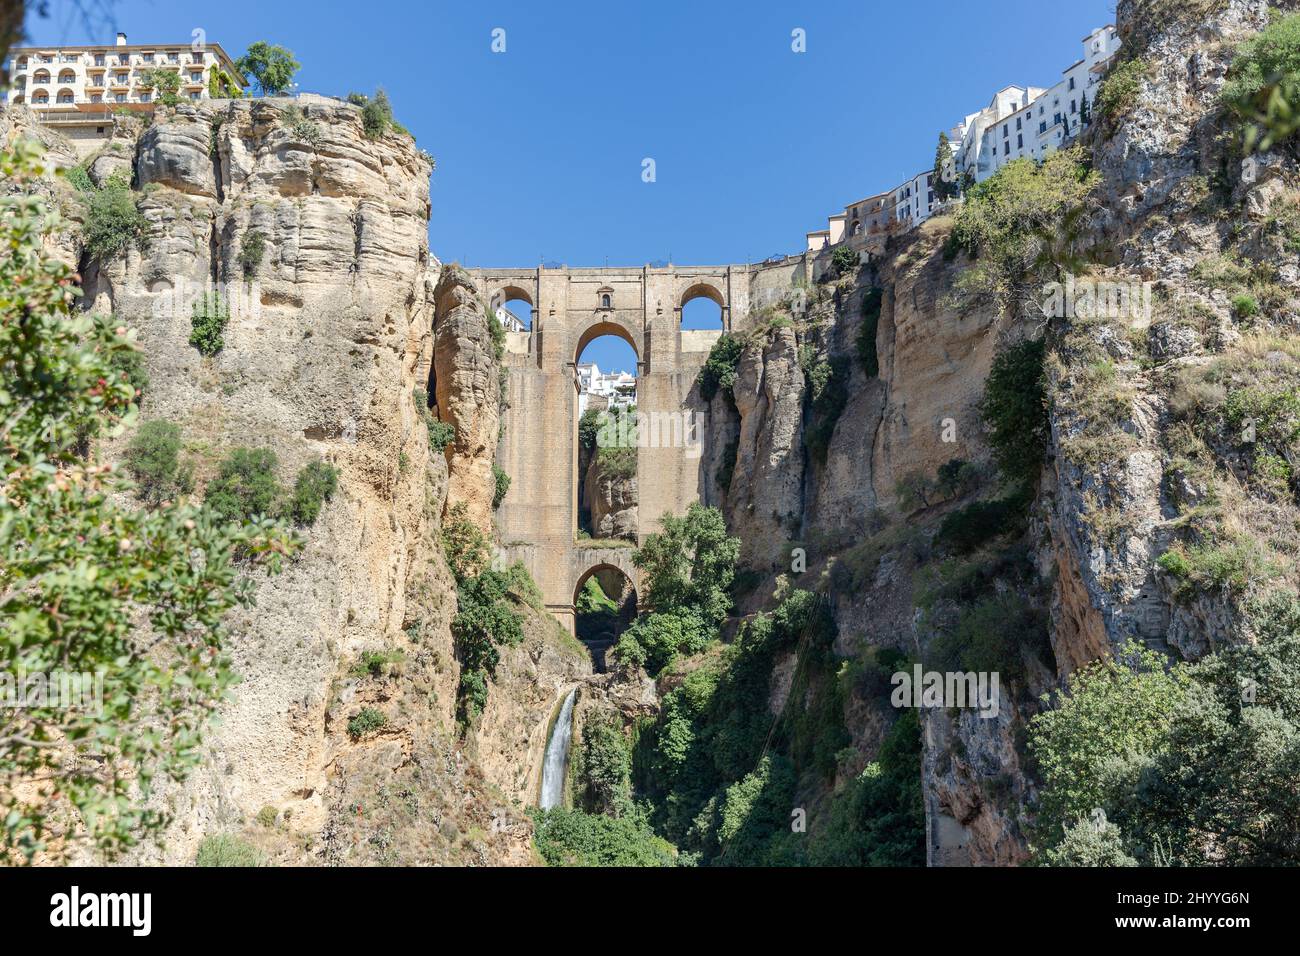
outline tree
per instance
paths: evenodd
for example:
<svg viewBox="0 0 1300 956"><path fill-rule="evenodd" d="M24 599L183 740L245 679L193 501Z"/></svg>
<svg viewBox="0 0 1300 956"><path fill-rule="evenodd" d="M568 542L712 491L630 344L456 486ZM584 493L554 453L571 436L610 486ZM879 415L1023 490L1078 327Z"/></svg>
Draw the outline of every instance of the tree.
<svg viewBox="0 0 1300 956"><path fill-rule="evenodd" d="M1081 128L1085 128L1089 126L1091 121L1091 108L1085 91L1081 96L1080 113L1080 124Z"/></svg>
<svg viewBox="0 0 1300 956"><path fill-rule="evenodd" d="M29 860L42 849L57 856L82 839L111 854L162 828L166 817L146 801L159 774L182 780L201 757L206 723L234 678L223 650L223 618L230 608L250 602L249 582L238 574L230 556L237 550L273 569L294 544L274 525L233 526L184 503L134 510L123 505L123 481L115 469L83 454L85 434L118 434L136 418L135 388L114 370L114 357L133 348L123 328L108 329L71 309L80 294L70 269L43 254L43 243L60 225L39 194L40 146L20 139L10 151L0 152L0 178L17 189L0 199L0 434L5 450L0 459L0 678L29 706L0 709L0 846ZM55 690L64 675L84 690L92 706L68 706Z"/></svg>
<svg viewBox="0 0 1300 956"><path fill-rule="evenodd" d="M128 469L137 481L141 498L151 505L157 505L179 494L185 494L192 490L192 475L189 468L181 465L179 455L182 448L181 432L178 426L168 421L154 420L143 423L128 444L124 458Z"/></svg>
<svg viewBox="0 0 1300 956"><path fill-rule="evenodd" d="M722 513L718 509L693 503L683 518L667 514L661 519L662 531L649 536L634 556L634 563L643 571L647 602L651 608L664 613L690 609L698 614L706 627L716 628L726 616L731 607L730 589L740 548L740 539L728 536Z"/></svg>
<svg viewBox="0 0 1300 956"><path fill-rule="evenodd" d="M954 197L959 191L953 153L949 139L945 132L940 132L939 137L933 173L934 190L937 198L941 201L945 201Z"/></svg>
<svg viewBox="0 0 1300 956"><path fill-rule="evenodd" d="M988 440L995 460L1005 477L1029 488L1038 480L1050 431L1044 375L1044 342L1027 340L1009 347L998 353L993 362L980 404L981 417L989 430Z"/></svg>
<svg viewBox="0 0 1300 956"><path fill-rule="evenodd" d="M155 100L165 106L174 106L180 103L181 99L178 93L181 82L181 75L176 69L154 68L143 72L141 78L141 85L152 89L155 93Z"/></svg>
<svg viewBox="0 0 1300 956"><path fill-rule="evenodd" d="M205 503L211 510L229 520L242 521L257 516L273 515L282 490L276 477L277 457L270 449L234 448L221 464L217 477L209 481L205 494Z"/></svg>
<svg viewBox="0 0 1300 956"><path fill-rule="evenodd" d="M268 44L264 41L258 41L250 45L244 56L240 57L235 64L236 69L246 80L252 79L262 96L281 96L290 89L294 76L301 66L290 51L281 46Z"/></svg>

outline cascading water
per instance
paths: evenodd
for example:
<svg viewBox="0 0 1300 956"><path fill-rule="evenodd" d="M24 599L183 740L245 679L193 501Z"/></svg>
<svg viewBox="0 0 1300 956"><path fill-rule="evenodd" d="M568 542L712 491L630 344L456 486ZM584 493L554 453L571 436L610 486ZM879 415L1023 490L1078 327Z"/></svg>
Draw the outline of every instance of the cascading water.
<svg viewBox="0 0 1300 956"><path fill-rule="evenodd" d="M545 749L540 801L540 808L547 809L561 806L563 801L564 785L571 740L572 714L576 696L576 687L565 698Z"/></svg>

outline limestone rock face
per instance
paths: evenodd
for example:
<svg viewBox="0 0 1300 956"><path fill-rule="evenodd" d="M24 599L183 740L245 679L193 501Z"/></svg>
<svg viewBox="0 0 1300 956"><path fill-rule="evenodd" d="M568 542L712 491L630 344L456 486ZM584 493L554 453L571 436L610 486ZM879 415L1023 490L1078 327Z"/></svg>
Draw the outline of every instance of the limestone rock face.
<svg viewBox="0 0 1300 956"><path fill-rule="evenodd" d="M788 559L790 538L797 532L802 507L803 411L804 377L799 364L797 339L793 328L776 328L767 341L751 341L742 353L733 390L740 426L734 472L747 477L741 482L732 484L733 493L728 500L734 525L733 531L742 539L742 560L755 567L776 567Z"/></svg>
<svg viewBox="0 0 1300 956"><path fill-rule="evenodd" d="M637 537L638 521L638 498L637 479L635 475L626 477L610 474L604 469L600 456L593 456L584 477L583 489L590 515L592 536L599 538L618 538L633 540Z"/></svg>
<svg viewBox="0 0 1300 956"><path fill-rule="evenodd" d="M465 503L469 519L485 532L491 529L493 486L493 464L500 426L501 365L494 351L486 315L471 281L465 273L447 268L436 287L437 317L434 333L434 403L439 418L455 426L455 440L450 446L450 501Z"/></svg>
<svg viewBox="0 0 1300 956"><path fill-rule="evenodd" d="M140 138L137 157L139 184L143 186L153 183L167 186L177 191L213 199L217 197L216 165L212 148L212 113L207 109L180 105L167 121L151 125Z"/></svg>

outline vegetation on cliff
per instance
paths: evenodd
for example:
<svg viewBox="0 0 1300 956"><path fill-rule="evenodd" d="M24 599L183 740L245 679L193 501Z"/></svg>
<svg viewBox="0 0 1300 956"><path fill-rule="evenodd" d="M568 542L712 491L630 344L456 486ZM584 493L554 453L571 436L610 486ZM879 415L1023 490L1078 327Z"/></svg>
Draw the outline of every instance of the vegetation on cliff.
<svg viewBox="0 0 1300 956"><path fill-rule="evenodd" d="M272 523L232 524L181 500L139 510L124 506L117 493L125 485L113 467L99 463L86 437L117 434L134 421L136 391L115 357L134 348L124 329L109 330L92 318L71 313L77 291L70 269L46 258L41 243L55 222L37 194L17 193L0 199L0 366L4 371L0 402L7 451L0 459L0 580L0 670L9 675L75 675L83 694L97 696L96 706L68 707L43 692L25 707L8 709L0 728L0 847L26 861L42 851L58 857L83 838L111 855L162 829L167 817L145 801L159 775L181 780L200 761L207 720L235 678L222 651L224 614L250 600L250 590L232 556L274 569L292 545ZM20 140L12 151L0 152L0 177L19 186L33 186L39 173L38 147Z"/></svg>

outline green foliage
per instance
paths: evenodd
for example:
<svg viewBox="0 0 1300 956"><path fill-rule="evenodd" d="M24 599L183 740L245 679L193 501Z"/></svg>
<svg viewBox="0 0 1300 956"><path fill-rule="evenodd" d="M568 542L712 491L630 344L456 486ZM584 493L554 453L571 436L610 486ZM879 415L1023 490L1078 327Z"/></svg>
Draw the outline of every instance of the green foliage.
<svg viewBox="0 0 1300 956"><path fill-rule="evenodd" d="M1105 818L1104 812L1099 812L1096 820L1080 818L1072 825L1066 827L1060 844L1045 851L1042 855L1042 861L1046 866L1063 867L1132 867L1138 865L1136 860L1125 852L1123 838L1119 828Z"/></svg>
<svg viewBox="0 0 1300 956"><path fill-rule="evenodd" d="M827 362L817 363L810 376L810 400L811 418L804 437L805 444L816 461L824 464L837 422L848 401L848 382L850 375L847 358L837 357Z"/></svg>
<svg viewBox="0 0 1300 956"><path fill-rule="evenodd" d="M257 41L250 45L245 54L235 61L235 68L241 76L254 83L262 96L281 96L290 90L294 76L302 66L286 48L263 41Z"/></svg>
<svg viewBox="0 0 1300 956"><path fill-rule="evenodd" d="M578 430L578 440L581 448L590 450L597 447L597 436L607 413L600 409L590 408L585 410L579 421Z"/></svg>
<svg viewBox="0 0 1300 956"><path fill-rule="evenodd" d="M227 71L219 67L213 67L209 73L209 83L208 87L210 97L214 99L235 99L244 97L243 89Z"/></svg>
<svg viewBox="0 0 1300 956"><path fill-rule="evenodd" d="M112 374L110 381L126 384L133 388L137 399L148 390L150 382L143 355L139 348L133 346L133 334L122 326L115 326L112 317L95 314L92 318L94 325L93 337L106 356ZM121 343L123 336L130 347L110 347L115 343Z"/></svg>
<svg viewBox="0 0 1300 956"><path fill-rule="evenodd" d="M85 161L61 171L68 183L80 194L88 196L94 193L96 188L90 178Z"/></svg>
<svg viewBox="0 0 1300 956"><path fill-rule="evenodd" d="M494 482L493 509L499 508L509 490L511 483L511 477L501 468L494 461L492 468Z"/></svg>
<svg viewBox="0 0 1300 956"><path fill-rule="evenodd" d="M441 532L442 548L449 566L458 584L477 576L488 564L490 557L487 539L469 517L467 505L463 502L455 502L450 508Z"/></svg>
<svg viewBox="0 0 1300 956"><path fill-rule="evenodd" d="M106 180L102 186L89 194L83 232L87 254L95 263L106 264L122 256L133 245L142 250L147 248L148 222L138 209L135 196L125 175L119 172Z"/></svg>
<svg viewBox="0 0 1300 956"><path fill-rule="evenodd" d="M623 816L631 809L631 748L622 728L619 716L614 712L599 710L589 713L583 724L581 749L578 755L577 775L583 807L591 812Z"/></svg>
<svg viewBox="0 0 1300 956"><path fill-rule="evenodd" d="M250 230L243 239L238 257L238 261L245 279L250 280L255 276L265 254L265 238L261 232L256 230Z"/></svg>
<svg viewBox="0 0 1300 956"><path fill-rule="evenodd" d="M951 144L946 132L940 132L937 146L932 180L936 197L941 202L955 197L959 191L956 179L956 169Z"/></svg>
<svg viewBox="0 0 1300 956"><path fill-rule="evenodd" d="M980 406L981 416L988 429L988 440L995 460L1007 480L1029 486L1036 484L1042 465L1049 432L1043 363L1045 346L1042 341L1025 341L1002 350L995 358L986 383Z"/></svg>
<svg viewBox="0 0 1300 956"><path fill-rule="evenodd" d="M1055 845L1066 827L1081 817L1090 817L1094 808L1107 808L1116 769L1132 758L1146 754L1166 735L1174 712L1186 695L1186 679L1180 670L1167 671L1163 657L1131 642L1112 660L1101 660L1071 674L1065 692L1056 694L1055 707L1037 715L1030 722L1029 749L1037 763L1043 784L1037 822L1044 839ZM1046 694L1043 700L1045 707L1054 703Z"/></svg>
<svg viewBox="0 0 1300 956"><path fill-rule="evenodd" d="M1202 542L1190 546L1178 543L1158 559L1157 564L1164 571L1179 580L1178 594L1188 598L1199 591L1218 589L1229 594L1241 595L1252 585L1276 577L1280 569L1275 565L1263 544L1250 535L1240 534L1225 539Z"/></svg>
<svg viewBox="0 0 1300 956"><path fill-rule="evenodd" d="M547 864L553 866L582 866L651 867L676 865L676 854L671 844L655 835L640 815L616 817L560 808L548 810L531 809L534 822L534 844Z"/></svg>
<svg viewBox="0 0 1300 956"><path fill-rule="evenodd" d="M917 710L909 709L900 714L884 740L876 760L868 765L846 788L834 795L828 820L819 832L812 833L812 845L807 862L820 866L916 867L925 865L925 819L921 788L921 736Z"/></svg>
<svg viewBox="0 0 1300 956"><path fill-rule="evenodd" d="M1008 497L987 501L976 501L946 515L936 537L936 544L956 554L970 554L994 539L1009 534L1023 532L1025 515L1029 500L1027 495L1020 493Z"/></svg>
<svg viewBox="0 0 1300 956"><path fill-rule="evenodd" d="M831 649L836 629L823 600L807 591L792 591L773 612L745 620L733 642L719 656L688 672L675 689L665 695L659 718L642 732L634 756L634 776L652 801L657 829L713 862L744 865L783 861L794 789L800 778L827 780L835 772L837 753L849 742L843 719L844 702ZM771 675L778 654L795 651L798 657L788 701L799 701L775 718L768 709Z"/></svg>
<svg viewBox="0 0 1300 956"><path fill-rule="evenodd" d="M234 680L223 646L223 618L231 608L251 601L251 587L231 562L235 550L273 569L294 544L272 526L234 527L184 503L147 509L121 506L122 481L81 444L88 432L116 436L135 421L135 388L113 369L117 354L133 351L132 343L93 318L72 312L79 293L71 269L46 256L45 242L58 223L39 193L40 147L21 139L0 155L0 179L13 187L0 198L0 421L4 422L5 453L0 460L0 671L7 675L102 675L102 703L70 708L48 698L6 710L0 740L0 847L29 862L39 852L57 860L84 841L111 855L162 829L167 818L150 800L159 774L181 781L204 756L207 721Z"/></svg>
<svg viewBox="0 0 1300 956"><path fill-rule="evenodd" d="M235 836L227 834L215 834L204 837L199 846L195 863L199 867L258 867L263 865L263 855L251 844Z"/></svg>
<svg viewBox="0 0 1300 956"><path fill-rule="evenodd" d="M303 466L296 476L294 487L285 506L285 513L294 523L303 526L310 526L314 524L324 503L331 499L337 487L339 472L335 467L318 458Z"/></svg>
<svg viewBox="0 0 1300 956"><path fill-rule="evenodd" d="M1038 270L1069 253L1060 246L1073 243L1080 217L1100 177L1088 167L1086 156L1079 146L1052 153L1041 162L1023 158L1006 164L990 178L970 188L949 239L955 249L963 249L978 260L963 272L957 293L962 297L991 299L1007 306L1022 296L1039 292L1032 280Z"/></svg>
<svg viewBox="0 0 1300 956"><path fill-rule="evenodd" d="M347 733L354 739L359 739L377 731L387 725L388 721L386 715L373 707L364 707L347 722Z"/></svg>
<svg viewBox="0 0 1300 956"><path fill-rule="evenodd" d="M500 659L499 646L517 646L523 639L521 619L507 600L514 580L511 575L488 569L459 582L457 591L458 607L451 629L461 667L461 681L458 693L458 721L466 728L476 720L486 703L488 683L495 674Z"/></svg>
<svg viewBox="0 0 1300 956"><path fill-rule="evenodd" d="M1142 84L1150 74L1150 67L1143 59L1130 59L1119 62L1110 69L1097 92L1094 103L1097 113L1112 128L1134 108Z"/></svg>
<svg viewBox="0 0 1300 956"><path fill-rule="evenodd" d="M1289 144L1300 130L1300 13L1277 18L1262 31L1239 45L1232 60L1227 80L1220 92L1221 102L1236 121L1245 152L1266 152L1277 146Z"/></svg>
<svg viewBox="0 0 1300 956"><path fill-rule="evenodd" d="M856 345L859 358L868 377L874 378L879 376L879 362L876 345L879 322L881 316L884 291L876 286L867 291L862 306L863 318L856 337Z"/></svg>
<svg viewBox="0 0 1300 956"><path fill-rule="evenodd" d="M413 397L417 410L425 424L428 435L430 446L434 451L441 453L445 451L446 447L454 442L456 437L455 426L450 423L444 422L435 417L428 404L428 397L425 390L417 387L413 392Z"/></svg>
<svg viewBox="0 0 1300 956"><path fill-rule="evenodd" d="M320 146L323 140L323 133L318 123L310 119L297 107L289 107L284 114L289 129L295 138L315 148Z"/></svg>
<svg viewBox="0 0 1300 956"><path fill-rule="evenodd" d="M858 253L846 245L842 244L835 248L832 254L831 265L837 276L841 277L854 274L858 271L862 262Z"/></svg>
<svg viewBox="0 0 1300 956"><path fill-rule="evenodd" d="M393 104L389 103L389 95L382 91L382 87L374 91L374 95L358 104L361 108L361 124L368 139L377 139L394 127L393 114Z"/></svg>
<svg viewBox="0 0 1300 956"><path fill-rule="evenodd" d="M388 652L373 650L367 650L362 653L350 669L351 675L358 678L383 676L391 665L401 660L402 656L399 652L393 651Z"/></svg>
<svg viewBox="0 0 1300 956"><path fill-rule="evenodd" d="M205 506L228 521L247 521L257 516L270 516L276 514L276 505L283 491L276 476L277 457L271 449L238 447L232 449L220 465L217 476L208 482L204 500Z"/></svg>
<svg viewBox="0 0 1300 956"><path fill-rule="evenodd" d="M707 402L711 401L720 390L729 396L735 383L737 369L744 346L744 340L740 337L725 333L713 344L706 361L699 374L698 383L701 397Z"/></svg>
<svg viewBox="0 0 1300 956"><path fill-rule="evenodd" d="M160 67L143 71L141 75L140 86L154 90L154 100L162 105L173 107L177 105L182 101L179 92L181 81L180 73L175 69Z"/></svg>
<svg viewBox="0 0 1300 956"><path fill-rule="evenodd" d="M181 464L179 455L183 446L180 428L173 423L162 420L153 420L142 423L128 444L124 456L126 467L137 483L137 492L143 501L152 506L193 491L192 468Z"/></svg>
<svg viewBox="0 0 1300 956"><path fill-rule="evenodd" d="M212 356L221 351L224 346L224 332L230 320L229 305L217 291L203 293L192 305L191 316L192 331L188 343L193 346L204 356Z"/></svg>
<svg viewBox="0 0 1300 956"><path fill-rule="evenodd" d="M740 545L739 539L728 536L724 519L719 510L693 503L682 518L665 513L661 521L661 531L649 536L634 556L634 564L642 570L647 602L657 608L691 608L697 610L707 626L716 626L722 622L731 606L728 594Z"/></svg>
<svg viewBox="0 0 1300 956"><path fill-rule="evenodd" d="M935 487L938 493L948 498L957 497L969 491L978 483L980 475L979 470L976 466L962 459L953 458L938 468Z"/></svg>
<svg viewBox="0 0 1300 956"><path fill-rule="evenodd" d="M1050 643L1046 615L1026 598L1011 592L981 598L962 607L955 621L935 634L927 651L927 661L941 671L1000 673L1002 680L1022 680L1025 675L1024 651L1050 660Z"/></svg>

